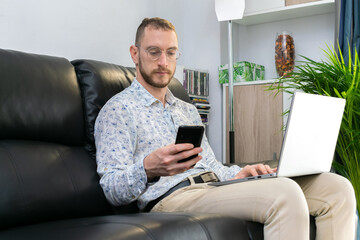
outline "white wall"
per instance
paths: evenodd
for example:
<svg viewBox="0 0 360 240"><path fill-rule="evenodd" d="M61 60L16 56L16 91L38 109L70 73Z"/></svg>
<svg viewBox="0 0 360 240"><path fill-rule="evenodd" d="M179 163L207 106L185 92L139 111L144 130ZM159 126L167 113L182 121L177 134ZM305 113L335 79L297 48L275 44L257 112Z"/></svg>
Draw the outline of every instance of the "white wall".
<svg viewBox="0 0 360 240"><path fill-rule="evenodd" d="M134 42L136 29L144 17L152 17L157 16L168 19L175 25L179 38L179 47L183 54L178 63L186 67L209 70L210 76L210 101L212 105L212 113L210 117L210 124L208 137L217 157L221 156L221 96L221 89L217 81L217 70L220 60L220 28L216 18L214 7L214 0L185 0L179 1L171 0L52 0L0 0L0 48L64 57L70 60L84 58L110 62L127 66L133 66L129 53L129 48Z"/></svg>
<svg viewBox="0 0 360 240"><path fill-rule="evenodd" d="M222 161L221 128L222 121L221 112L221 101L222 97L221 87L218 81L218 67L220 64L220 25L217 20L214 7L215 5L214 0L186 0L185 3L185 9L183 16L185 18L184 23L183 40L184 44L183 48L184 54L183 58L185 67L208 70L210 79L210 95L209 99L211 106L211 111L209 121L208 136L210 144L211 145L218 160Z"/></svg>
<svg viewBox="0 0 360 240"><path fill-rule="evenodd" d="M0 0L0 28L1 32L0 43L0 47L10 49L36 53L60 56L66 57L70 60L81 58L87 58L117 63L129 66L133 65L129 53L129 47L134 41L135 32L143 17L148 15L150 10L150 1L142 0L127 1L109 0L54 0L50 1L46 0Z"/></svg>

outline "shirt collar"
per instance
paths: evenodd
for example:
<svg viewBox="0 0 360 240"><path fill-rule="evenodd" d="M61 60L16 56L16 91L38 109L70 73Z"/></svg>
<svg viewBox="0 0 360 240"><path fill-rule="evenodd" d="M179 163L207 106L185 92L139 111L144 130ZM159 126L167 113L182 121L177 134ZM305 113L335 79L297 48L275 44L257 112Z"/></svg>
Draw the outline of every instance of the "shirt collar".
<svg viewBox="0 0 360 240"><path fill-rule="evenodd" d="M167 88L167 92L165 96L165 101L170 105L174 105L172 104L176 103L177 99L172 93L169 89L170 88Z"/></svg>
<svg viewBox="0 0 360 240"><path fill-rule="evenodd" d="M137 99L145 106L149 106L157 102L161 102L152 95L138 82L136 78L134 78L132 85L133 87L136 91ZM167 104L172 105L176 102L177 99L176 98L168 88L165 96L165 100Z"/></svg>

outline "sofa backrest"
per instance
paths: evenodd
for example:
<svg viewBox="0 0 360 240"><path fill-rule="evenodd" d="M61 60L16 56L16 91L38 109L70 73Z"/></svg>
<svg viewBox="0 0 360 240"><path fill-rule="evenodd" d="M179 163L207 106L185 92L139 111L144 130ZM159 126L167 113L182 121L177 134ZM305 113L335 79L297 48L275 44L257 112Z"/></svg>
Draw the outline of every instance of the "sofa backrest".
<svg viewBox="0 0 360 240"><path fill-rule="evenodd" d="M107 101L113 96L129 86L135 76L135 70L132 68L128 68L117 65L99 61L91 60L76 60L71 62L74 65L81 91L82 99L83 99L85 123L85 146L95 161L96 148L95 150L94 129L95 121L100 110Z"/></svg>
<svg viewBox="0 0 360 240"><path fill-rule="evenodd" d="M69 61L63 58L53 57L0 49L0 72L1 76L0 85L0 139L22 139L34 140L81 146L83 143L84 129L81 97L75 73L72 66Z"/></svg>
<svg viewBox="0 0 360 240"><path fill-rule="evenodd" d="M39 55L0 49L0 214L0 229L52 220L99 215L110 213L109 207L99 183L99 178L96 172L96 164L89 154L83 147L84 135L84 126L82 100L79 87L73 65L67 60L63 58Z"/></svg>

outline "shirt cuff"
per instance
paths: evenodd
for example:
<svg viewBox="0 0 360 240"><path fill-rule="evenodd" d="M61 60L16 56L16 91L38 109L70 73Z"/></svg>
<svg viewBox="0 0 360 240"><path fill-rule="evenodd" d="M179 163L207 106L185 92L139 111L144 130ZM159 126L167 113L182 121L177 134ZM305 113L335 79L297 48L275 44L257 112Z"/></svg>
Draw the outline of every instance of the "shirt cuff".
<svg viewBox="0 0 360 240"><path fill-rule="evenodd" d="M144 162L145 158L149 155L145 155L147 156L142 157L142 161L138 161L141 162L143 171L146 178L147 185L152 185L159 181L160 180L160 176L154 177L153 179L149 180L148 180L146 172L144 165Z"/></svg>
<svg viewBox="0 0 360 240"><path fill-rule="evenodd" d="M147 185L146 186L147 180L147 178L143 164L140 162L138 162L133 165L130 168L129 180L131 179L130 187L133 187L133 189L136 189L136 193L133 194L136 195L134 196L139 195L146 189Z"/></svg>

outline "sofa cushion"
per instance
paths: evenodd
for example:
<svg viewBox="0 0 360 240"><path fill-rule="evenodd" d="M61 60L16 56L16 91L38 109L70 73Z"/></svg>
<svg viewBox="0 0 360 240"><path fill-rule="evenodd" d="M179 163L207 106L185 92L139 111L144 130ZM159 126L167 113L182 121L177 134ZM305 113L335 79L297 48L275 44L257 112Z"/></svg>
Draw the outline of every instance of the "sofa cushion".
<svg viewBox="0 0 360 240"><path fill-rule="evenodd" d="M94 135L94 127L95 121L99 112L102 107L112 96L121 91L130 85L132 80L135 76L135 70L112 64L93 60L76 60L71 62L74 65L80 87L83 100L85 120L86 148L91 154L94 160L96 155Z"/></svg>
<svg viewBox="0 0 360 240"><path fill-rule="evenodd" d="M57 144L32 141L8 140L0 140L0 147L0 229L22 225L54 220L69 218L92 216L110 214L110 209L99 183L99 178L96 172L96 163L92 161L89 154L81 147L70 147Z"/></svg>
<svg viewBox="0 0 360 240"><path fill-rule="evenodd" d="M76 240L81 239L92 240L119 239L134 240L190 240L194 239L203 240L213 239L216 240L249 239L248 233L246 228L245 221L235 218L226 216L210 214L165 213L142 213L144 214L121 215L87 218L53 222L11 229L6 231L0 232L0 239L26 239L30 236L34 236L37 240L59 239Z"/></svg>
<svg viewBox="0 0 360 240"><path fill-rule="evenodd" d="M95 121L100 110L103 106L111 97L125 89L130 85L136 74L135 68L125 67L119 65L93 60L75 60L71 62L74 65L80 87L83 100L85 115L86 148L92 155L95 160L95 152L94 127ZM169 84L169 88L175 96L185 101L190 102L188 95L179 81L174 78Z"/></svg>
<svg viewBox="0 0 360 240"><path fill-rule="evenodd" d="M81 96L76 77L73 67L69 61L64 58L32 54L9 50L0 49L0 139L24 139L31 140L46 141L69 145L82 145L84 133L83 116Z"/></svg>

